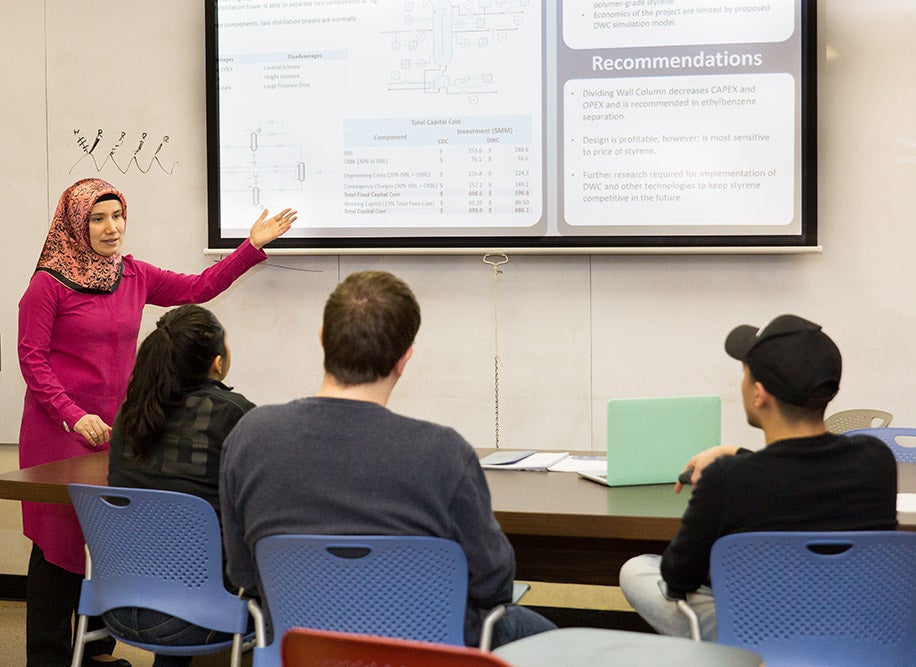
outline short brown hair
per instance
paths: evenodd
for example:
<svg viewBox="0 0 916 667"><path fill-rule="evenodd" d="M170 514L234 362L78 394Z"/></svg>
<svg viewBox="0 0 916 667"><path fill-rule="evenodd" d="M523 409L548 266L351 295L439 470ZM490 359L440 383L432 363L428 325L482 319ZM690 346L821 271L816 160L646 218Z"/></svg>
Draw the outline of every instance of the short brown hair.
<svg viewBox="0 0 916 667"><path fill-rule="evenodd" d="M341 282L327 300L324 311L322 339L325 371L343 385L365 384L387 376L413 343L420 324L420 307L413 293L405 283L390 273L382 271L362 271L351 274Z"/></svg>

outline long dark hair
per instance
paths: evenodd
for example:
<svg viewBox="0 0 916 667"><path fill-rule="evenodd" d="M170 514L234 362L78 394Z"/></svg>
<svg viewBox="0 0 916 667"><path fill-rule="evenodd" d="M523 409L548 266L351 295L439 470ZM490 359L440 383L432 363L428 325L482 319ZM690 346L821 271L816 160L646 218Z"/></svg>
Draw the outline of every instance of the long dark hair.
<svg viewBox="0 0 916 667"><path fill-rule="evenodd" d="M142 459L148 459L151 448L165 424L170 413L181 404L187 391L207 381L211 365L217 356L225 354L225 331L213 313L197 305L186 305L167 312L158 320L156 329L145 338L139 348L135 365L120 413L119 424L125 443L125 451L130 452Z"/></svg>

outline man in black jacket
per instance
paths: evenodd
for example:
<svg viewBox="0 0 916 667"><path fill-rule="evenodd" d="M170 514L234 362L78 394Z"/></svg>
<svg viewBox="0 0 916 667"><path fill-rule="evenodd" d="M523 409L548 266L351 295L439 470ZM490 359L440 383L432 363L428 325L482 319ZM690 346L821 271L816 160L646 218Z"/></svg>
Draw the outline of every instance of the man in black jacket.
<svg viewBox="0 0 916 667"><path fill-rule="evenodd" d="M625 596L637 612L661 634L689 637L687 618L677 609L675 599L685 597L698 616L703 640L715 640L717 631L714 600L709 580L710 551L716 538L733 533L756 531L828 531L896 529L897 466L890 448L871 436L847 436L828 433L824 425L824 409L838 391L842 365L839 350L819 325L794 315L781 315L760 329L746 324L735 328L724 341L727 354L743 363L742 396L748 423L764 432L765 447L757 452L724 444L701 453L687 463L694 489L679 530L662 555L643 555L627 561L620 571L620 585Z"/></svg>

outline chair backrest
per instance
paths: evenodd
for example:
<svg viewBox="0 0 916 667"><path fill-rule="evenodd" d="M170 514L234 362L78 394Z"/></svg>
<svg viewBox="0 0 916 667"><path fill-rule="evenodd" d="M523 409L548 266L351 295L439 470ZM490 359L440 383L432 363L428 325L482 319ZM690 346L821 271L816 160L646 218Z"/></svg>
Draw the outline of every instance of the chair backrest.
<svg viewBox="0 0 916 667"><path fill-rule="evenodd" d="M368 665L397 665L401 667L509 667L509 663L494 655L478 649L400 639L369 636L301 628L293 628L285 633L282 642L282 667L324 667L331 665L338 667L364 667Z"/></svg>
<svg viewBox="0 0 916 667"><path fill-rule="evenodd" d="M177 616L192 623L230 633L245 632L248 615L246 602L228 593L223 584L221 535L217 517L212 505L199 497L170 491L70 484L68 489L88 547L91 563L82 586L79 613L96 616L116 607L142 607Z"/></svg>
<svg viewBox="0 0 916 667"><path fill-rule="evenodd" d="M711 575L718 625L718 642L745 648L760 654L768 667L783 665L916 665L916 534L904 531L861 531L857 532L760 532L726 535L715 542L711 555Z"/></svg>
<svg viewBox="0 0 916 667"><path fill-rule="evenodd" d="M450 540L425 536L366 536L276 535L263 538L256 545L256 560L262 597L270 619L274 639L267 649L255 650L275 654L277 660L263 659L269 664L279 663L279 639L288 628L299 627L392 637L455 645L464 645L463 629L467 596L467 561L461 546Z"/></svg>
<svg viewBox="0 0 916 667"><path fill-rule="evenodd" d="M916 428L896 428L866 428L849 431L845 435L863 434L875 437L883 441L892 451L896 460L900 462L916 463ZM905 445L901 443L901 438L905 438L910 439L910 445Z"/></svg>
<svg viewBox="0 0 916 667"><path fill-rule="evenodd" d="M889 426L893 418L892 414L883 410L869 409L850 409L834 413L825 418L825 426L830 433L844 433L855 429L872 428L879 428Z"/></svg>

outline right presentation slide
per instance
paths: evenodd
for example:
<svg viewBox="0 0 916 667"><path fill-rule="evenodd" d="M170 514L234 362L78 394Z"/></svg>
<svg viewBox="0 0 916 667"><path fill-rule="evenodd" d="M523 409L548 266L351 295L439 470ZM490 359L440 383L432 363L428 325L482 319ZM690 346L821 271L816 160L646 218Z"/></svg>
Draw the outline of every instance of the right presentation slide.
<svg viewBox="0 0 916 667"><path fill-rule="evenodd" d="M596 226L742 226L791 225L796 216L796 183L800 148L797 127L799 112L799 64L787 57L786 42L796 34L796 3L735 0L594 0L563 3L561 35L558 40L558 95L561 119L558 142L564 232Z"/></svg>

